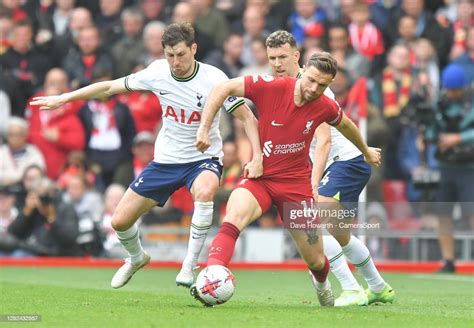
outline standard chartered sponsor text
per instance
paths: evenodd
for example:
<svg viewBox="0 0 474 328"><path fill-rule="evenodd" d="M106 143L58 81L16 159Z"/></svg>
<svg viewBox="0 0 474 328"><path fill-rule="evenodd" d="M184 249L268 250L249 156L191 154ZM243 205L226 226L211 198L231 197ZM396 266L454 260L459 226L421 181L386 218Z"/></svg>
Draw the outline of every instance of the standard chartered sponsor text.
<svg viewBox="0 0 474 328"><path fill-rule="evenodd" d="M305 141L302 141L302 142L290 144L279 144L275 146L273 154L283 154L294 153L299 152L303 150L305 146Z"/></svg>

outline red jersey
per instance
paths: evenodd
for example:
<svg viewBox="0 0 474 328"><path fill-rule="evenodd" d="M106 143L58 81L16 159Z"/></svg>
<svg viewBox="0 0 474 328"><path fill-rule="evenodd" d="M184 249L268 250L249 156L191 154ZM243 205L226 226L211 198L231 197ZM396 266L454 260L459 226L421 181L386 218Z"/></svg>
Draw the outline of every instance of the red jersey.
<svg viewBox="0 0 474 328"><path fill-rule="evenodd" d="M264 158L263 163L263 177L275 179L301 178L305 179L311 177L311 166L309 162L309 149L315 130L321 123L325 122L336 127L342 119L343 113L337 102L323 95L316 99L299 107L294 103L294 89L297 79L289 77L274 78L270 76L245 76L245 97L253 101L257 109L259 124L260 143L263 147Z"/></svg>

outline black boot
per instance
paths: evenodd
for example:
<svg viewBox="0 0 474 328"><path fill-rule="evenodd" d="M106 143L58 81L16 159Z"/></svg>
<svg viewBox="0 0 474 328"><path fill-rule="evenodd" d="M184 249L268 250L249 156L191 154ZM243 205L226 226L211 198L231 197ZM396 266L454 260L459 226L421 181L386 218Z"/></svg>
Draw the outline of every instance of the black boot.
<svg viewBox="0 0 474 328"><path fill-rule="evenodd" d="M445 260L443 265L439 271L436 272L440 273L455 273L455 265L453 260Z"/></svg>

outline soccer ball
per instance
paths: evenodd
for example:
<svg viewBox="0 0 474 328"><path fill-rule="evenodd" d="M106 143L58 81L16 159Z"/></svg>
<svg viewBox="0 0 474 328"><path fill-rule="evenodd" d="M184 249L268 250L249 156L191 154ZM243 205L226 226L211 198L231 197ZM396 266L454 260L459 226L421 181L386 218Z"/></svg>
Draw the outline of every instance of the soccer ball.
<svg viewBox="0 0 474 328"><path fill-rule="evenodd" d="M223 304L231 298L234 292L235 286L235 278L229 269L220 265L211 265L202 270L199 274L196 280L196 286L197 292L202 301L209 305L216 305Z"/></svg>

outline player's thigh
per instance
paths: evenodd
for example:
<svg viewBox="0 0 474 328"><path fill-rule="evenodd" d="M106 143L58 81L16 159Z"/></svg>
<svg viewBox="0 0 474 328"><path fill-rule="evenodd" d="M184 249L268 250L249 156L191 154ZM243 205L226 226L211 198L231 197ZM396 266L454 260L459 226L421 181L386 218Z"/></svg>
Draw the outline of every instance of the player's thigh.
<svg viewBox="0 0 474 328"><path fill-rule="evenodd" d="M209 170L204 170L197 176L193 183L190 191L193 197L194 201L207 202L212 201L217 190L219 186L219 179L217 175L213 172Z"/></svg>
<svg viewBox="0 0 474 328"><path fill-rule="evenodd" d="M226 211L226 215L223 222L227 222L231 223L241 230L257 219L262 215L262 210L259 203L254 195L248 190L244 188L238 188L233 190L231 194L227 203Z"/></svg>
<svg viewBox="0 0 474 328"><path fill-rule="evenodd" d="M300 254L307 264L310 269L319 270L323 268L325 263L325 259L323 251L323 245L321 233L320 229L311 229L307 230L299 229L290 229L289 231L291 235L295 242Z"/></svg>
<svg viewBox="0 0 474 328"><path fill-rule="evenodd" d="M130 228L138 219L142 215L147 212L152 208L157 205L157 202L149 198L144 197L140 195L134 191L129 187L121 199L117 207L114 212L111 223L113 228L118 231L124 231Z"/></svg>
<svg viewBox="0 0 474 328"><path fill-rule="evenodd" d="M334 220L336 211L345 209L344 208L340 203L339 201L332 197L322 196L323 195L318 195L317 203L318 211L319 209L318 214L321 219L324 223L331 222Z"/></svg>
<svg viewBox="0 0 474 328"><path fill-rule="evenodd" d="M344 213L346 213L346 210L339 201L331 197L329 197L318 195L318 203L319 215L323 224L324 222L326 229L341 245L345 245L349 242L351 233L350 226L345 224L351 222L352 217L343 217Z"/></svg>

